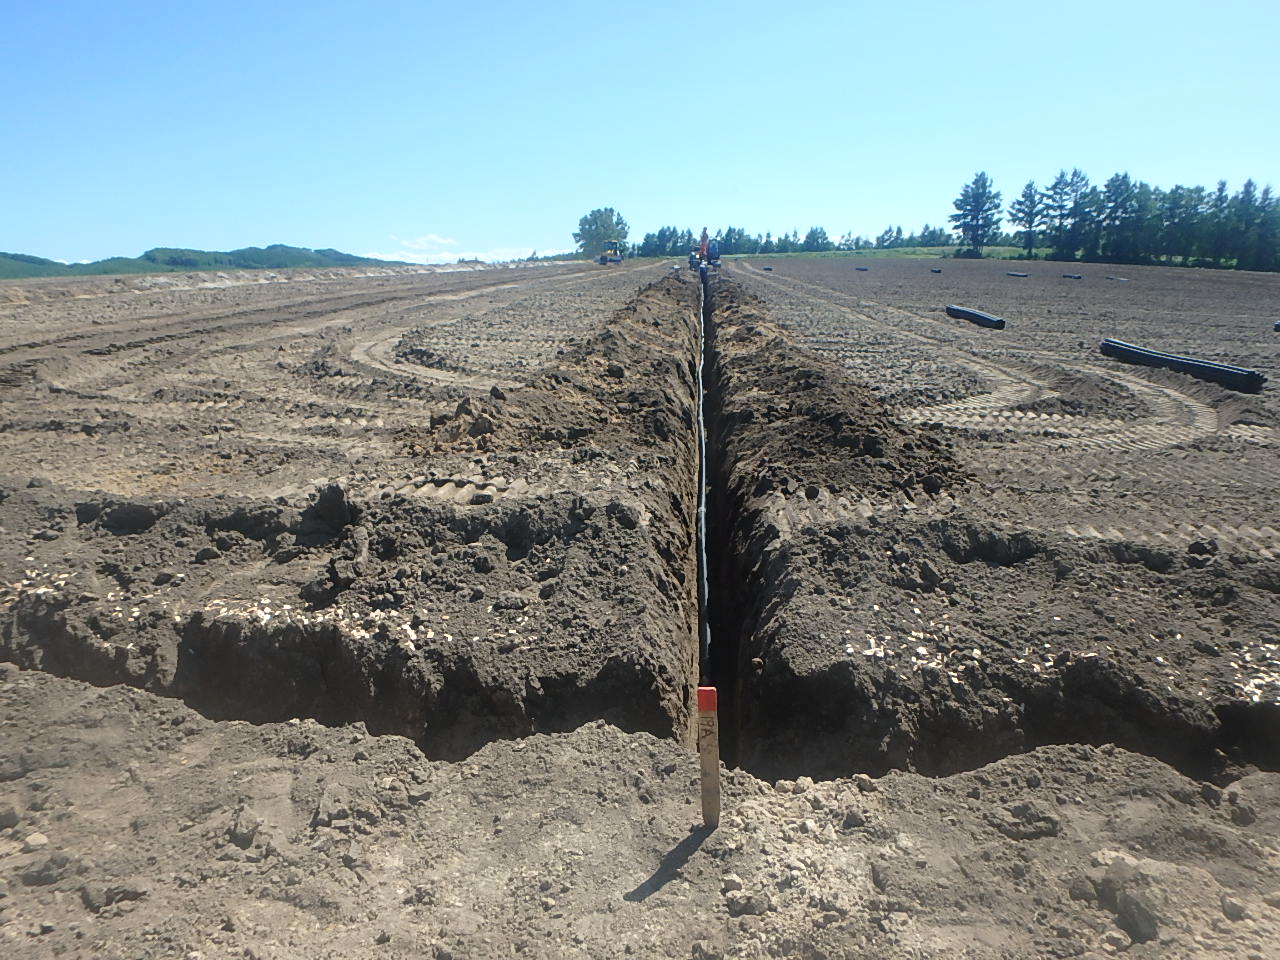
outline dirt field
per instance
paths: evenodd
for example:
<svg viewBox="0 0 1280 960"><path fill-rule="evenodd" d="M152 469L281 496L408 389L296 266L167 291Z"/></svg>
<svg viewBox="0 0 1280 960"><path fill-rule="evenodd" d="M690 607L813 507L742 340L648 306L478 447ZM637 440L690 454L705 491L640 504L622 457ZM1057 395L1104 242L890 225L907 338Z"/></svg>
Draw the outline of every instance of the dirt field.
<svg viewBox="0 0 1280 960"><path fill-rule="evenodd" d="M1270 388L1253 397L1100 358L1101 336L1278 371L1280 339L1271 329L1280 276L1033 265L1015 279L998 263L874 261L780 259L729 263L703 288L694 273L650 263L449 271L340 271L0 283L0 872L0 940L27 957L866 957L1280 957L1280 520L1272 497L1279 410ZM700 829L690 696L701 672L720 686L726 758L724 822ZM699 663L699 363L705 396L710 658ZM945 318L947 302L1007 317L1004 332Z"/></svg>
<svg viewBox="0 0 1280 960"><path fill-rule="evenodd" d="M1119 364L1096 352L1103 336L1272 371L1280 368L1280 340L1270 328L1280 277L1126 267L1123 281L1098 266L1034 265L1028 278L1008 277L1009 264L962 262L888 261L857 272L838 260L791 260L766 272L747 262L730 272L766 299L775 319L875 391L900 423L947 443L965 483L949 479L926 497L910 484L886 496L867 489L833 429L821 460L843 464L839 479L809 501L779 499L780 527L797 533L765 549L787 551L785 577L795 579L796 554L806 554L819 610L797 598L765 614L787 638L776 661L766 657L761 696L773 701L783 677L769 677L770 667L821 685L851 671L855 687L874 686L866 715L845 710L803 719L799 738L810 743L815 721L849 741L844 754L824 742L815 760L840 773L853 761L947 772L1043 741L1117 742L1154 754L1197 776L1222 778L1235 766L1280 760L1280 512L1273 495L1279 409L1272 391L1246 396L1178 375ZM776 742L793 732L766 704L751 711L760 721L762 770L797 751ZM989 330L944 316L949 302L1005 316L1006 330ZM748 629L757 646L770 644L765 622ZM826 693L792 701L827 705ZM759 416L751 425L776 435ZM901 459L892 448L880 463Z"/></svg>

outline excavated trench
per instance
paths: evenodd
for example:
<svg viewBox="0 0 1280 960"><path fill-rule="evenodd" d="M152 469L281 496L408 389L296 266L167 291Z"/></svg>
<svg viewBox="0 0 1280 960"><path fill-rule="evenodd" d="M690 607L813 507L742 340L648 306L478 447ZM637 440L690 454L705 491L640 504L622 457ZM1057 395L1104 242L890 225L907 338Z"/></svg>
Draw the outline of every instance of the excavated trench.
<svg viewBox="0 0 1280 960"><path fill-rule="evenodd" d="M699 551L703 591L701 639L703 681L717 688L720 714L719 723L721 757L728 766L739 765L739 674L742 634L751 621L750 596L743 588L751 582L751 571L744 566L746 554L734 549L731 533L736 518L730 498L725 451L725 430L731 426L723 408L724 386L722 382L715 318L715 284L705 272L701 277L702 286L699 396L700 406L702 501Z"/></svg>
<svg viewBox="0 0 1280 960"><path fill-rule="evenodd" d="M1125 652L1126 634L1073 636L1055 623L1105 615L1116 624L1129 609L1090 609L1091 598L1069 587L1126 577L1135 594L1197 590L1198 565L1121 544L1107 554L996 527L940 431L900 423L874 395L796 344L776 326L763 304L730 280L713 276L705 282L703 305L703 419L705 430L706 519L703 546L708 582L704 675L720 689L723 757L763 778L830 777L904 769L945 776L1051 743L1113 743L1160 759L1197 779L1226 781L1248 766L1280 767L1280 708L1241 696L1213 704L1166 683L1164 658ZM1040 607L1062 603L1070 617L1036 617Z"/></svg>
<svg viewBox="0 0 1280 960"><path fill-rule="evenodd" d="M691 736L693 687L700 679L720 689L722 758L763 778L830 777L908 769L935 776L955 773L1048 743L1119 743L1202 779L1224 780L1244 765L1280 768L1280 708L1243 700L1208 705L1159 687L1140 666L1062 642L1045 665L1024 664L1023 644L1045 640L1020 620L1018 606L1055 593L1072 569L1118 570L1113 560L993 527L942 433L899 422L872 393L792 342L758 299L715 274L698 282L674 275L648 288L525 397L461 405L436 431L450 443L497 436L515 446L543 442L568 462L611 462L609 479L591 497L566 490L497 504L483 486L461 507L398 495L360 504L329 487L303 512L278 504L58 502L59 491L15 490L0 498L8 527L74 529L87 560L79 581L29 571L0 621L0 654L21 665L104 684L127 683L184 700L213 719L283 720L298 715L408 736L436 759L461 759L493 739L571 729L593 718L679 740ZM174 544L251 569L289 571L289 564L329 557L319 577L299 584L300 605L217 605L177 615L153 600L179 580L169 578ZM192 566L192 598L218 596L212 560ZM1171 576L1162 559L1131 552L1120 559L1147 579ZM114 590L84 589L89 569L113 572ZM1022 584L1021 599L1001 599L1012 577Z"/></svg>

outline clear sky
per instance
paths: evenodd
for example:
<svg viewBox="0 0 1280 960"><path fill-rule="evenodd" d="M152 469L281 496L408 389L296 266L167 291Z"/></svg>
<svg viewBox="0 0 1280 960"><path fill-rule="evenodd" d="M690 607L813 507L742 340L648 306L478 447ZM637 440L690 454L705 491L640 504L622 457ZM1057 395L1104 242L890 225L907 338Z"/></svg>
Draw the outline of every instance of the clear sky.
<svg viewBox="0 0 1280 960"><path fill-rule="evenodd" d="M1080 167L1098 184L1119 170L1162 187L1227 180L1233 191L1248 177L1280 188L1280 6L1272 0L1233 2L868 2L541 3L290 0L208 3L5 1L0 24L0 249L71 261L140 253L155 246L225 249L278 242L426 262L472 255L497 258L568 249L580 215L610 205L629 221L632 241L663 225L781 232L821 225L833 236L944 223L963 184L985 169L1009 202L1029 178L1043 185L1061 168Z"/></svg>

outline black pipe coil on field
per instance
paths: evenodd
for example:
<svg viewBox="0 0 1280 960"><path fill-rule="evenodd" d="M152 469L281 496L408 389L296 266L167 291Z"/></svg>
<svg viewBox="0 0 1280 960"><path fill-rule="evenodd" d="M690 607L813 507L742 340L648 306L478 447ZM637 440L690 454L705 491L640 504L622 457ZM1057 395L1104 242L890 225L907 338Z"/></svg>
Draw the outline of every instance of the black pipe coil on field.
<svg viewBox="0 0 1280 960"><path fill-rule="evenodd" d="M869 267L862 266L858 266L854 269L861 272L865 272L869 271Z"/></svg>
<svg viewBox="0 0 1280 960"><path fill-rule="evenodd" d="M980 311L955 305L947 305L945 309L948 316L953 318L964 319L981 326L996 329L1005 329L1006 321L1002 318Z"/></svg>
<svg viewBox="0 0 1280 960"><path fill-rule="evenodd" d="M1129 363L1168 369L1187 374L1198 379L1216 383L1239 392L1254 393L1260 392L1267 377L1258 371L1242 367L1166 353L1141 347L1122 341L1108 338L1103 340L1100 348L1103 355Z"/></svg>
<svg viewBox="0 0 1280 960"><path fill-rule="evenodd" d="M1021 278L1025 278L1029 276L1026 272L1020 272L1008 271L1006 274L1007 276Z"/></svg>
<svg viewBox="0 0 1280 960"><path fill-rule="evenodd" d="M1065 273L1061 275L1064 278L1076 280L1082 279L1082 275L1076 274Z"/></svg>
<svg viewBox="0 0 1280 960"><path fill-rule="evenodd" d="M1280 332L1280 320L1276 320L1272 329L1276 332Z"/></svg>
<svg viewBox="0 0 1280 960"><path fill-rule="evenodd" d="M939 274L943 272L941 268L931 268L931 272L937 274Z"/></svg>

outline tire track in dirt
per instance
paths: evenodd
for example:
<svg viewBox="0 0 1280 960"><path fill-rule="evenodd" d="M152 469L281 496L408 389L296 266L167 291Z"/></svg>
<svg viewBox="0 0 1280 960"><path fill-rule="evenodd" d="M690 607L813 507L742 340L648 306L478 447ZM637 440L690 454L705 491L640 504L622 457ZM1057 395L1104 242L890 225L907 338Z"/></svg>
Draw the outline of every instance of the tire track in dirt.
<svg viewBox="0 0 1280 960"><path fill-rule="evenodd" d="M1029 401L1059 395L1049 380L1004 369L955 346L954 326L904 309L869 300L858 301L915 322L918 327L929 326L944 330L943 335L899 330L884 320L840 303L841 295L820 286L791 280L801 296L833 307L858 321L884 329L931 347L947 347L958 361L995 386L982 394L942 404L914 407L901 412L903 417L914 422L934 421L953 426L989 427L999 424L1005 428L1041 431L1050 423L1066 435L1046 439L1052 444L1150 449L1194 440L1218 430L1218 415L1210 405L1177 390L1098 364L1063 364L1057 354L1041 351L1019 351L1036 361L1104 377L1126 387L1155 408L1151 421L1135 425L1103 418L1044 415L1010 408ZM782 286L783 282L742 263L748 271L765 282ZM809 290L830 293L829 301Z"/></svg>
<svg viewBox="0 0 1280 960"><path fill-rule="evenodd" d="M420 327L442 327L458 322L458 317L435 319L414 315L415 307L409 307L400 315L392 330L367 340L361 340L352 344L348 354L353 361L374 370L389 372L397 376L414 378L471 389L484 390L496 385L503 389L518 387L521 381L486 371L472 374L466 372L431 368L422 365L397 362L394 349L407 331ZM510 284L483 290L461 292L446 298L437 298L415 306L421 308L447 300L463 300L496 290L520 288L527 289L525 285ZM562 281L557 288L562 289L594 282L600 278L598 273L588 270L587 275ZM653 269L648 263L628 266L612 272L629 274Z"/></svg>
<svg viewBox="0 0 1280 960"><path fill-rule="evenodd" d="M121 293L115 306L57 304L64 326L99 313L112 319L90 331L71 331L55 345L4 357L27 364L27 374L11 381L13 387L49 397L37 405L15 401L0 428L0 452L21 451L20 459L42 475L138 496L221 489L232 483L247 495L310 490L306 480L365 474L366 464L403 457L395 433L406 425L451 415L463 393L507 381L507 377L480 376L447 384L420 375L416 364L369 363L367 339L397 338L404 330L442 318L453 304L482 303L484 311L505 310L540 289L539 303L561 289L599 283L606 300L625 289L634 275L653 266L627 264L624 270L601 271L593 265L529 276L450 274L446 289L424 290L423 277L387 278L320 292L267 284L242 289L234 307L196 296L191 312L173 312L183 299L168 297L158 304ZM515 351L526 324L518 319L509 329ZM92 354L86 350L133 341L132 348ZM578 333L576 325L561 323L562 336ZM316 358L330 366L311 369ZM96 440L109 434L119 442Z"/></svg>
<svg viewBox="0 0 1280 960"><path fill-rule="evenodd" d="M973 433L1001 447L1004 464L993 469L977 458L978 473L1001 487L1030 485L1042 491L1087 488L1090 478L1114 465L1117 457L1140 457L1144 478L1159 489L1180 490L1206 486L1227 491L1240 484L1236 465L1210 457L1183 461L1166 473L1163 462L1150 457L1224 432L1260 446L1274 443L1275 429L1242 425L1223 430L1218 412L1211 404L1182 390L1097 362L1067 362L1052 352L1018 347L1020 358L1002 366L963 350L955 325L864 298L849 306L848 297L819 285L769 276L746 264L739 264L755 279L787 291L789 295L836 310L851 321L935 351L944 349L949 359L978 375L988 388L985 392L941 403L900 408L897 414L909 423L936 423ZM1031 528L1079 539L1134 542L1183 551L1192 543L1210 541L1266 559L1280 556L1280 536L1266 524L1236 523L1224 516L1212 523L1170 519L1157 502L1146 508L1135 502L1129 511L1077 523L1047 523L1033 510L1000 525L1006 529ZM1151 413L1135 421L1017 409L1024 404L1060 396L1047 372L1055 367L1065 372L1100 377L1133 394ZM830 337L815 345L848 363L848 339ZM902 510L903 504L881 504L862 507L885 516ZM908 322L913 329L902 330L884 318L884 313Z"/></svg>
<svg viewBox="0 0 1280 960"><path fill-rule="evenodd" d="M289 337L340 324L348 320L347 314L394 305L401 311L410 311L439 303L456 302L505 290L520 289L564 279L565 273L520 278L512 282L507 276L478 278L474 273L461 277L447 274L449 283L469 282L463 290L423 291L424 278L437 278L436 274L410 275L401 281L404 290L353 294L340 290L309 293L264 306L248 305L234 310L218 309L209 311L171 310L117 325L106 323L99 328L0 346L0 355L11 365L40 359L39 352L50 348L77 345L90 345L83 352L104 356L132 349L224 333L235 327L255 328L264 327L272 332L271 337L254 337L231 345L241 345L267 339ZM24 353L35 353L35 357L24 357Z"/></svg>
<svg viewBox="0 0 1280 960"><path fill-rule="evenodd" d="M945 414L952 405L959 416L975 416L1003 410L1013 405L1056 394L1048 380L999 367L956 346L954 329L936 320L882 305L873 301L859 300L856 308L840 301L848 299L838 293L817 285L793 280L787 282L769 276L745 263L740 265L755 279L785 290L791 295L839 312L856 323L932 351L941 346L947 347L947 359L966 368L991 385L991 389L936 408ZM867 304L907 318L917 330L907 330L863 310ZM912 417L907 413L906 419L948 422L944 417ZM846 358L841 356L841 362L848 366Z"/></svg>
<svg viewBox="0 0 1280 960"><path fill-rule="evenodd" d="M1152 449L1193 441L1218 430L1218 415L1210 405L1167 386L1161 386L1098 364L1063 365L1060 357L1047 352L1021 351L1037 361L1104 377L1124 386L1154 407L1152 420L1134 425L1104 418L1045 415L1011 408L1030 401L1059 395L1048 379L1011 371L956 347L954 329L944 322L867 299L858 302L915 322L918 328L931 326L944 332L936 334L898 330L885 320L843 304L839 294L814 285L791 280L800 296L823 302L864 323L886 329L933 348L947 347L953 358L993 385L990 391L960 400L906 409L899 414L911 422L940 422L949 426L1006 429L1038 433L1051 428L1056 435L1042 439L1047 445L1098 446L1110 449ZM743 264L756 278L781 286L783 282ZM829 300L808 291L822 291L831 295Z"/></svg>
<svg viewBox="0 0 1280 960"><path fill-rule="evenodd" d="M84 351L98 355L108 355L130 349L212 334L236 325L258 326L264 321L276 323L281 312L300 311L293 319L308 320L350 310L364 309L394 302L404 297L390 296L375 297L327 294L285 304L241 309L194 317L189 313L178 312L149 317L145 321L131 325L107 326L101 330L67 334L45 339L18 343L0 347L0 356L39 351L46 348L88 343L99 344ZM154 330L158 324L171 324L177 329L129 339L131 335ZM205 325L194 327L189 325L195 320Z"/></svg>

